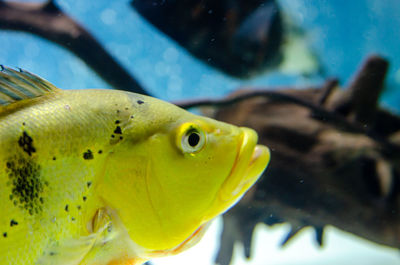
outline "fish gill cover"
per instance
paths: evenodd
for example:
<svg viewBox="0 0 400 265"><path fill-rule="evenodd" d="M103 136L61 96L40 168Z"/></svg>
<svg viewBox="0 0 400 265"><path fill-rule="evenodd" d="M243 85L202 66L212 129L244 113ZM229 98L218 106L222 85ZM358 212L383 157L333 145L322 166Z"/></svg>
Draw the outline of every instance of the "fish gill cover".
<svg viewBox="0 0 400 265"><path fill-rule="evenodd" d="M276 168L271 164L271 178L264 178L261 184L255 191L255 197L244 202L244 209L257 205L258 201L277 196L277 203L283 210L277 213L271 210L242 214L240 206L224 219L229 228L229 222L237 222L237 216L248 216L253 218L239 220L247 230L236 232L234 238L244 242L246 255L250 255L249 243L254 225L258 222L269 224L288 222L293 226L284 243L289 241L296 232L307 226L315 227L317 243L323 243L323 233L327 217L330 223L381 244L396 245L396 241L381 236L379 223L392 218L397 218L398 182L397 153L389 147L398 144L398 117L375 106L378 99L381 107L399 112L399 57L398 44L399 7L394 0L383 2L376 1L328 2L320 0L306 1L265 1L266 6L272 5L278 10L283 22L284 31L281 44L289 43L289 36L296 36L293 48L285 50L287 55L293 54L297 61L304 62L303 58L296 57L304 51L304 43L308 44L309 57L314 64L313 72L283 73L272 68L248 80L241 80L225 75L215 68L208 67L208 57L200 63L175 41L173 36L166 36L129 7L151 2L155 5L176 4L180 1L103 1L89 2L54 1L36 6L40 14L61 18L67 13L73 20L64 20L69 26L78 21L83 27L75 27L69 39L50 39L47 34L35 31L33 20L29 21L30 27L9 22L18 20L10 16L10 8L19 7L1 3L0 27L5 30L17 30L28 31L55 42L75 53L77 57L50 43L29 35L2 31L0 57L3 64L22 67L56 82L58 86L68 88L97 87L114 87L144 92L169 100L179 100L196 97L211 97L205 102L175 101L183 106L203 105L226 106L252 97L265 98L241 103L246 111L231 114L236 119L230 120L229 109L213 110L208 109L208 113L233 122L250 124L260 132L264 132L261 141L270 141L277 138ZM344 175L352 171L356 177L349 179L350 183L334 182L326 186L306 165L319 157L313 157L322 143L347 143L352 149L353 137L348 141L333 137L336 129L345 136L361 135L366 144L376 144L386 150L382 153L374 149L367 154L358 151L360 146L350 152L333 149L324 158L327 165L319 169L329 176ZM368 233L346 217L341 224L333 217L342 217L331 210L341 205L337 201L346 190L351 197L344 197L349 209L356 209L356 205L367 202L368 215L378 222ZM259 23L259 14L269 14L264 5L254 6L254 12L238 8L243 1L220 1L240 4L230 13L234 15L246 14L237 36L254 36L245 33L269 28L272 23ZM385 57L372 60L373 71L369 73L361 84L351 82L352 74L362 60L370 53L378 53ZM192 10L199 10L200 19L215 18L215 13L230 8L209 8L206 4ZM223 99L215 99L242 86L250 86L268 91L250 91ZM282 116L277 119L283 122L275 125L276 120L259 122L276 109L283 109ZM334 76L352 93L337 93L337 81L323 83L323 79ZM74 38L79 44L83 39L103 61L90 57L88 50L75 45ZM196 26L188 30L201 40L208 40L213 45L215 38L202 32L195 35ZM289 183L281 183L274 178L283 168L289 177ZM287 172L287 158L298 152L302 155L293 157L296 166ZM320 202L328 212L321 215L314 215L321 206L315 205L313 201ZM350 160L340 160L341 155L357 154ZM229 247L224 257L223 264L230 260ZM303 92L292 91L291 88L311 88ZM303 217L297 213L305 209L310 209ZM334 199L324 197L327 189ZM373 214L377 211L385 216L378 218ZM317 142L316 131L323 132ZM91 45L96 38L101 46ZM268 193L272 187L278 187L274 193ZM94 38L84 38L89 31ZM270 91L283 88L283 93ZM244 72L241 67L232 71ZM90 67L99 75L91 74ZM219 64L211 60L213 67ZM361 218L361 224L369 224ZM394 228L399 222L392 222ZM200 53L208 53L203 48ZM291 115L295 110L299 115ZM245 112L250 116L240 116ZM274 207L267 204L261 207ZM226 245L233 244L231 239ZM250 107L254 112L247 112Z"/></svg>

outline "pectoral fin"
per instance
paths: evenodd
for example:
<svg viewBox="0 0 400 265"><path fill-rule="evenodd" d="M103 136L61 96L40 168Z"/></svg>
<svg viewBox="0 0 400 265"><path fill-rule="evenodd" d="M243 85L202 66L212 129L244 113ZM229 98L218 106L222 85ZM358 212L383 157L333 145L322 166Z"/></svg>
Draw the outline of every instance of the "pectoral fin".
<svg viewBox="0 0 400 265"><path fill-rule="evenodd" d="M109 216L102 211L98 211L93 221L93 230L92 234L75 239L68 239L52 245L47 249L43 255L36 264L41 265L62 265L70 265L87 264L82 262L86 260L92 249L99 243L101 244L110 239L107 235L108 231L112 225L110 216Z"/></svg>
<svg viewBox="0 0 400 265"><path fill-rule="evenodd" d="M105 209L100 209L97 213L92 222L93 230L99 229L96 227L103 227L103 224L108 222L109 219L110 224L103 233L102 237L98 240L81 262L80 265L138 265L142 264L147 260L140 258L142 250L132 242L127 231L124 227L116 212L109 208Z"/></svg>
<svg viewBox="0 0 400 265"><path fill-rule="evenodd" d="M73 240L73 239L65 241L59 244L51 246L37 262L38 265L51 265L55 264L72 265L76 265L80 263L91 249L96 241L96 235L92 235L88 236Z"/></svg>
<svg viewBox="0 0 400 265"><path fill-rule="evenodd" d="M128 234L123 225L120 221L117 215L113 210L104 208L99 208L93 218L89 229L90 235L81 237L76 239L71 239L65 240L53 245L47 249L43 256L38 260L37 265L126 265L136 265L143 264L146 260L138 257L141 251L130 239Z"/></svg>

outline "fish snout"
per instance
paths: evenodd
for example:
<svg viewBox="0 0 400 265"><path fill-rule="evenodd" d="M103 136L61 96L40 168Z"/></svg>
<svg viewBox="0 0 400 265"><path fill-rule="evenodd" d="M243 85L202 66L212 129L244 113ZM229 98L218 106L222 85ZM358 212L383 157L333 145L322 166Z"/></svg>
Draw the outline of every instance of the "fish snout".
<svg viewBox="0 0 400 265"><path fill-rule="evenodd" d="M248 189L254 184L264 171L270 159L270 150L265 146L261 145L257 145L258 137L257 133L252 129L241 126L236 158L230 173L224 182L220 194L220 199L224 201L233 201L232 204L241 198Z"/></svg>

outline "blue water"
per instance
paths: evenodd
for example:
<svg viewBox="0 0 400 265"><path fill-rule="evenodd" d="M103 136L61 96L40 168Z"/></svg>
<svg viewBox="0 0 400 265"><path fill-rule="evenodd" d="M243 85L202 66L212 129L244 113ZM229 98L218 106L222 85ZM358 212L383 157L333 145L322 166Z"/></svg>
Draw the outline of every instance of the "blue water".
<svg viewBox="0 0 400 265"><path fill-rule="evenodd" d="M158 97L167 100L207 96L221 96L243 85L270 86L283 85L294 85L299 86L318 83L325 77L334 76L341 78L341 84L346 84L367 54L376 53L383 55L391 62L390 72L386 84L386 88L381 104L400 113L400 15L400 7L397 0L380 1L376 0L352 1L338 0L334 1L320 0L283 0L279 1L293 22L307 30L310 45L320 59L325 71L324 75L311 78L295 75L284 75L276 73L266 73L254 79L244 81L229 77L207 66L193 58L172 41L144 21L129 5L129 1L111 1L103 0L91 1L64 0L56 2L69 14L85 26L130 73L136 77L145 88ZM0 63L10 66L18 66L44 77L58 86L65 89L90 88L110 88L79 59L56 45L31 35L23 33L0 31Z"/></svg>

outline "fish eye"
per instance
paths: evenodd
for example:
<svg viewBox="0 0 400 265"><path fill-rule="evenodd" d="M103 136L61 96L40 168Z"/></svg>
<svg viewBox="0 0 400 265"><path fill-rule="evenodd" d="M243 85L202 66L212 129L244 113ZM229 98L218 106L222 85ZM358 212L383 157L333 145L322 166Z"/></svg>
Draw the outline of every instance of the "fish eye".
<svg viewBox="0 0 400 265"><path fill-rule="evenodd" d="M190 126L182 136L181 143L181 148L183 152L188 153L195 153L201 150L204 145L206 141L204 132L197 128L191 127Z"/></svg>

